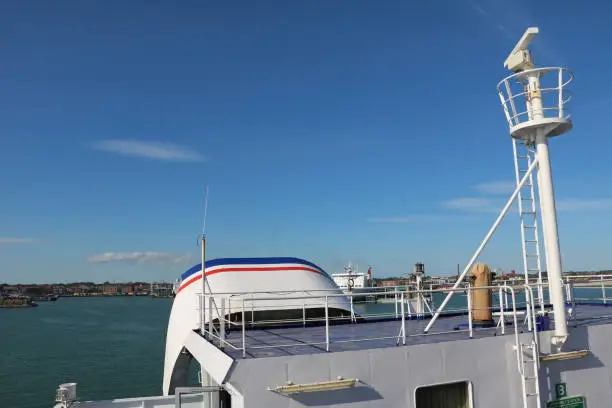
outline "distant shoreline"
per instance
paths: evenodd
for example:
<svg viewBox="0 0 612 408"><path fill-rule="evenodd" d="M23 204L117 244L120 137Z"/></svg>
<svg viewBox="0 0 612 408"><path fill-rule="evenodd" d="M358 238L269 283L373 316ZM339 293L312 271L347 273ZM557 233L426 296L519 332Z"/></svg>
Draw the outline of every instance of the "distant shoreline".
<svg viewBox="0 0 612 408"><path fill-rule="evenodd" d="M149 294L140 294L136 295L132 294L103 294L95 293L93 294L84 294L64 295L60 295L59 298L89 298L96 297L94 298L103 297L136 297L140 298L144 297L155 298L173 298L173 296L153 296Z"/></svg>
<svg viewBox="0 0 612 408"><path fill-rule="evenodd" d="M35 303L31 304L22 304L16 305L0 304L0 308L7 309L20 309L27 308L36 307L39 305Z"/></svg>
<svg viewBox="0 0 612 408"><path fill-rule="evenodd" d="M18 298L14 299L10 299L0 298L0 308L9 308L13 309L18 308L24 308L35 307L39 305L35 303L28 299Z"/></svg>

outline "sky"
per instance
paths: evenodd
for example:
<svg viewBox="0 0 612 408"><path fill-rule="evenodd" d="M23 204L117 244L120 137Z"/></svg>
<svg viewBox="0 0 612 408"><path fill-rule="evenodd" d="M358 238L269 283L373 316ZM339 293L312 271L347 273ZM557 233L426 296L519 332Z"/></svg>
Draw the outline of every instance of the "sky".
<svg viewBox="0 0 612 408"><path fill-rule="evenodd" d="M609 78L612 4L601 1L571 7L557 1L437 0L419 2L346 0L212 2L208 1L95 0L37 1L3 3L0 17L0 280L11 283L88 281L173 280L199 259L198 237L203 228L204 191L209 188L206 227L208 257L295 256L315 262L331 274L350 261L380 277L406 274L415 262L424 262L427 274L448 276L467 263L512 191L514 175L512 145L495 86L508 74L502 63L528 25L541 28L532 48L537 65L566 67L575 71L571 108L574 130L550 141L564 270L612 269L609 232L612 228L612 163L605 154L612 146L608 122L612 85ZM514 207L479 259L507 271L521 268L521 243L517 211Z"/></svg>

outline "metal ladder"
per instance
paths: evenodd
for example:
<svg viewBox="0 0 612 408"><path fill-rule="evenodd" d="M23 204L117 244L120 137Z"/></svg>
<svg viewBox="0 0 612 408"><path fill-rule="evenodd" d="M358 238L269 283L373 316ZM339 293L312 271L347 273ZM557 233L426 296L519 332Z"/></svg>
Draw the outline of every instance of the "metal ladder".
<svg viewBox="0 0 612 408"><path fill-rule="evenodd" d="M533 340L529 343L525 344L520 344L518 350L519 368L521 376L523 403L523 408L541 408L539 377L539 352L537 343Z"/></svg>
<svg viewBox="0 0 612 408"><path fill-rule="evenodd" d="M526 284L531 284L528 280L528 276L531 272L537 274L537 302L541 312L544 312L544 297L542 285L541 263L538 226L537 211L535 196L535 192L534 173L532 172L518 195L518 207L521 224L521 231L523 263ZM516 181L517 185L535 159L535 151L533 147L528 145L524 140L513 139L513 149Z"/></svg>
<svg viewBox="0 0 612 408"><path fill-rule="evenodd" d="M525 289L525 296L527 304L526 315L531 331L532 336L530 342L526 343L521 343L517 332L516 335L516 343L515 348L517 355L518 368L521 378L523 408L541 408L539 376L540 364L540 358L537 327L536 324L536 315L533 294L530 287L526 284ZM517 326L514 331L518 331Z"/></svg>

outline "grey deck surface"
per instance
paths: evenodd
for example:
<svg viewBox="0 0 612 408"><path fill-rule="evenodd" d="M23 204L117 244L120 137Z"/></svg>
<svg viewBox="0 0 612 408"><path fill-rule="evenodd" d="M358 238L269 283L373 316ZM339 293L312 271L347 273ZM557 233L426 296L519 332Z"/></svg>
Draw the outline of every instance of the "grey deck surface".
<svg viewBox="0 0 612 408"><path fill-rule="evenodd" d="M326 352L325 337L325 326L312 327L260 328L246 331L246 358L255 358L322 353ZM330 325L330 352L395 347L400 331L401 319L393 320L366 322L336 325ZM431 319L421 320L406 320L406 345L427 344L470 339L467 329L467 316L444 317L440 316L428 335L424 335L423 330ZM577 306L575 319L568 323L570 327L579 325L608 323L612 321L612 309L601 305L587 306ZM235 328L226 333L226 340L237 348L242 348L242 331ZM501 335L501 328L473 328L473 338ZM242 359L242 350L236 350L226 346L223 351L235 359ZM514 334L514 327L508 324L512 319L506 316L505 335ZM524 316L518 316L519 330L526 332L528 328L523 324ZM553 324L551 315L551 329ZM495 317L496 324L499 318Z"/></svg>

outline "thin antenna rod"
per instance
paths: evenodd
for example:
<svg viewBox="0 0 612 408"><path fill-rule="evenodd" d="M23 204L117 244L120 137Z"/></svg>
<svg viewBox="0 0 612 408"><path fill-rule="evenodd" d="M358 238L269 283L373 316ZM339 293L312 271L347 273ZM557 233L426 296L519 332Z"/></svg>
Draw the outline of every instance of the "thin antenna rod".
<svg viewBox="0 0 612 408"><path fill-rule="evenodd" d="M206 237L205 233L207 212L208 200L208 185L206 185L203 206L203 214L202 233L200 238L201 252L201 271L202 275L201 279L202 285L201 308L201 318L202 326L201 330L203 336L205 333L206 305L207 298L206 297L206 289L208 285L205 270L206 248Z"/></svg>
<svg viewBox="0 0 612 408"><path fill-rule="evenodd" d="M203 207L203 220L202 231L202 235L205 235L206 225L207 215L208 199L209 193L209 189L208 185L206 185L205 190L204 200Z"/></svg>

